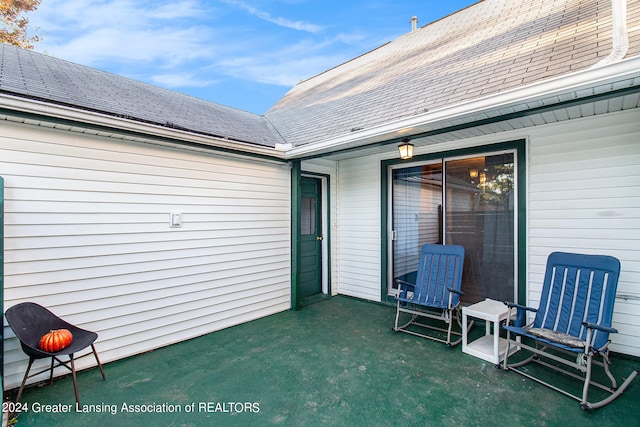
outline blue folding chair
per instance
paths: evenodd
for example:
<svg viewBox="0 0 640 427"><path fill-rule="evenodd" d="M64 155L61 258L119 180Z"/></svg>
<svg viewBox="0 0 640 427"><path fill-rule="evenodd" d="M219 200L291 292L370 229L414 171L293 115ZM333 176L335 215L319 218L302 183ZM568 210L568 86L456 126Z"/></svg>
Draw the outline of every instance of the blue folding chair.
<svg viewBox="0 0 640 427"><path fill-rule="evenodd" d="M461 328L460 306L461 286L464 257L464 247L456 245L446 245L426 244L421 247L417 274L416 283L411 283L401 280L396 281L398 286L397 309L393 331L399 331L442 342L450 346L456 345L462 341L461 332L452 330L454 319ZM416 326L446 333L446 339L439 338L436 334L425 334L418 332L410 326ZM421 323L419 318L427 318L438 321L440 325L444 322L446 329L433 324ZM411 315L411 320L399 327L400 313L407 313ZM455 341L451 340L452 335L461 336Z"/></svg>
<svg viewBox="0 0 640 427"><path fill-rule="evenodd" d="M618 259L608 256L575 254L571 253L554 252L548 258L539 308L534 308L508 303L514 323L503 327L507 332L507 347L503 364L504 369L509 369L579 401L582 409L591 409L604 406L621 395L638 373L635 369L618 389L616 380L609 370L610 361L608 347L610 343L609 334L618 332L611 325L620 265ZM519 368L531 362L536 363L584 382L581 396L560 388L542 379L541 375L535 376L533 370ZM512 345L532 353L525 359L515 363L509 363L509 350ZM592 380L592 369L593 365L602 367L611 382L611 387ZM593 403L588 401L589 386L595 386L609 393L605 399ZM532 324L526 325L526 311L536 312Z"/></svg>

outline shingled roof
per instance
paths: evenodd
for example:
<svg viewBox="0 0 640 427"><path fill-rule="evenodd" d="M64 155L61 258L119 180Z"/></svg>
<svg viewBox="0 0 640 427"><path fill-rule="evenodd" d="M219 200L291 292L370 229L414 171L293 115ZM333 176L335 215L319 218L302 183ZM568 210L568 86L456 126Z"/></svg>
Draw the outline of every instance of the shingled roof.
<svg viewBox="0 0 640 427"><path fill-rule="evenodd" d="M338 137L352 132L476 99L517 87L581 70L593 66L610 53L612 48L612 21L611 0L596 1L570 0L565 1L533 0L524 1L502 0L485 0L405 35L396 40L297 85L265 114L286 140L297 146ZM628 2L629 27L640 24L640 1ZM628 56L639 55L640 45L637 31L631 41Z"/></svg>
<svg viewBox="0 0 640 427"><path fill-rule="evenodd" d="M0 92L110 115L191 132L270 147L282 142L264 117L154 86L124 77L5 44L0 44Z"/></svg>
<svg viewBox="0 0 640 427"><path fill-rule="evenodd" d="M234 109L109 73L7 45L0 45L0 93L51 103L237 142L239 150L248 145L275 148L279 143L297 147L351 135L358 131L481 99L516 88L581 71L596 65L612 52L612 0L483 0L467 8L403 36L374 50L298 84L262 116ZM626 58L640 55L640 1L627 1L628 46Z"/></svg>

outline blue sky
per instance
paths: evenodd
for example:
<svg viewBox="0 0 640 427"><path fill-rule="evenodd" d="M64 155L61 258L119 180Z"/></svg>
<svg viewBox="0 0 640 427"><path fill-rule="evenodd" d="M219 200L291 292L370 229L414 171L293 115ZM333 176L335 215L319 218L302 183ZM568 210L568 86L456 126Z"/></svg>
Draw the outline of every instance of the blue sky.
<svg viewBox="0 0 640 427"><path fill-rule="evenodd" d="M399 1L395 0L322 0L175 0L171 1L115 0L42 0L40 7L28 15L32 27L37 27L43 39L37 43L34 50L74 62L118 74L242 110L262 114L298 82L304 80L397 38L411 29L410 20L413 15L418 17L420 27L476 2L472 0Z"/></svg>

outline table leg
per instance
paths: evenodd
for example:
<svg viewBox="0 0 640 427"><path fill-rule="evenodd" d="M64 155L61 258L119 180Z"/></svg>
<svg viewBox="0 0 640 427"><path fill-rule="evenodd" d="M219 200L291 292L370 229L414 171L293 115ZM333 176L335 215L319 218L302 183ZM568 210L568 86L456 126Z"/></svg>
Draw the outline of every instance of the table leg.
<svg viewBox="0 0 640 427"><path fill-rule="evenodd" d="M465 314L463 309L462 318L462 348L466 347L468 343L467 324L468 320L467 319L467 314Z"/></svg>
<svg viewBox="0 0 640 427"><path fill-rule="evenodd" d="M499 346L500 334L499 336L500 326L500 321L495 321L494 323L493 321L494 327L494 338L493 342L494 348L494 362L498 365L500 361Z"/></svg>

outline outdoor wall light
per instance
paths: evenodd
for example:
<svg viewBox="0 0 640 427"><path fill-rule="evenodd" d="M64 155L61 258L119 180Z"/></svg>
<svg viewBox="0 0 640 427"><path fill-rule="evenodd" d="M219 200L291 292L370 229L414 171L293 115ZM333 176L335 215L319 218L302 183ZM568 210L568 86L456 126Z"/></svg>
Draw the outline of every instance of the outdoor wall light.
<svg viewBox="0 0 640 427"><path fill-rule="evenodd" d="M398 147L400 158L404 160L409 159L413 157L413 151L414 145L410 143L410 138L403 138L402 143Z"/></svg>
<svg viewBox="0 0 640 427"><path fill-rule="evenodd" d="M478 169L473 168L475 169L469 169L469 174L470 178L477 178L478 176Z"/></svg>

